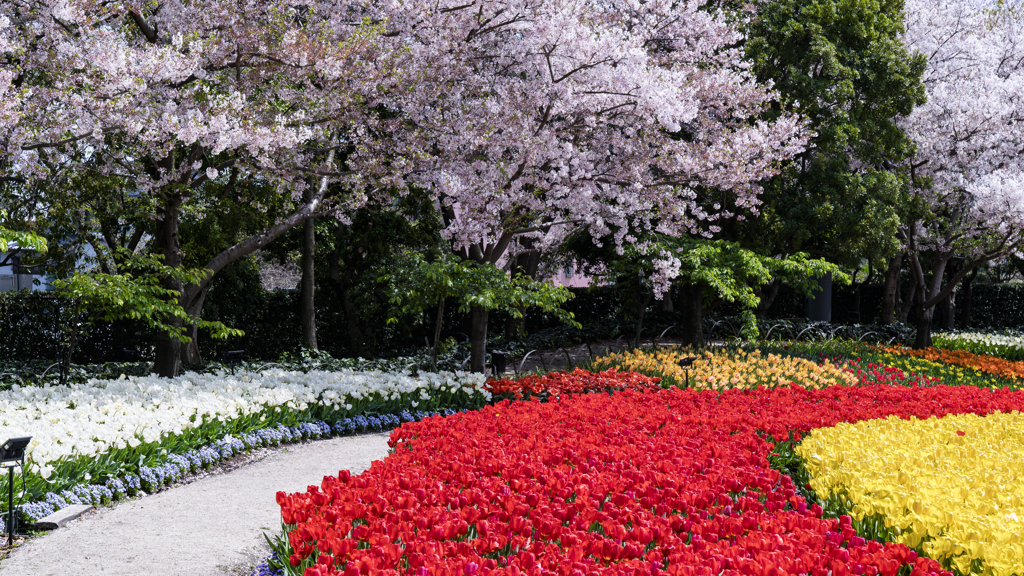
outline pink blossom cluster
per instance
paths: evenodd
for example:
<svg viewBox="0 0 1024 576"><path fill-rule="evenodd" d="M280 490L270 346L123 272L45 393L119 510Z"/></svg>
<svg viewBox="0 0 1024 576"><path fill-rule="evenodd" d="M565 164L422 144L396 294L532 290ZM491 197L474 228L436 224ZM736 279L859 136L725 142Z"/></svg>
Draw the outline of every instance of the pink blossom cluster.
<svg viewBox="0 0 1024 576"><path fill-rule="evenodd" d="M1024 237L1024 129L1024 40L1021 36L1024 14L1016 3L964 0L909 0L906 5L907 25L905 40L909 48L923 54L929 60L923 80L927 89L927 102L913 112L903 125L916 143L915 176L931 178L930 189L921 193L934 210L944 215L940 229L917 222L915 232L924 247L986 252L993 246L1012 246Z"/></svg>
<svg viewBox="0 0 1024 576"><path fill-rule="evenodd" d="M301 217L315 213L327 189L346 190L333 206L341 213L371 198L382 201L413 186L429 191L449 218L446 232L457 248L477 247L476 260L498 262L518 236L553 242L570 226L587 224L596 238L616 229L616 243L631 243L629 224L673 234L714 232L717 219L757 208L758 182L806 144L805 127L796 116L784 116L773 122L755 120L774 97L769 87L758 85L741 59L740 37L721 14L697 0L633 0L620 3L556 0L437 0L426 2L350 0L214 0L142 2L138 0L0 0L0 51L10 55L0 69L2 141L8 164L24 178L48 178L57 159L62 169L95 170L133 182L139 191L176 199L154 215L165 219L201 185L237 169L257 177L298 202L304 187L318 186ZM729 206L706 201L703 190L729 192Z"/></svg>

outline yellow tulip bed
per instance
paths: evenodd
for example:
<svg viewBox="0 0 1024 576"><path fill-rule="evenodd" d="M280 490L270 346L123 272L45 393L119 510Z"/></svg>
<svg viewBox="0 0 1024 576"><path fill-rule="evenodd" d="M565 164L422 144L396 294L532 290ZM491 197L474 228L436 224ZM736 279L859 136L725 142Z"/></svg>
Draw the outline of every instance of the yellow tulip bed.
<svg viewBox="0 0 1024 576"><path fill-rule="evenodd" d="M808 359L772 354L763 354L758 350L748 352L742 349L708 349L698 352L676 347L670 347L654 351L637 349L612 354L596 359L591 369L602 370L615 367L622 371L631 371L661 377L665 385L683 386L687 379L684 369L678 365L680 359L690 356L697 356L689 372L689 387L697 389L753 389L759 387L771 388L796 384L805 388L818 389L833 385L854 385L858 383L858 377L850 371L832 364L821 365Z"/></svg>
<svg viewBox="0 0 1024 576"><path fill-rule="evenodd" d="M873 517L881 519L896 540L921 550L944 565L956 568L962 574L978 573L995 576L1024 575L1024 414L1012 412L979 416L971 414L952 415L924 420L889 417L813 430L796 448L812 478L809 484L822 499L841 498L857 522Z"/></svg>

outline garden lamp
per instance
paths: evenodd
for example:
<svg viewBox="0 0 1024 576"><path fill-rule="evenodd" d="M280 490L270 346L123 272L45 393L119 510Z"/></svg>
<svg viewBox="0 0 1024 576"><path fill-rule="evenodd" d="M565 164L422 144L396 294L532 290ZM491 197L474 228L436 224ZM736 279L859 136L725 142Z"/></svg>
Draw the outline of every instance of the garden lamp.
<svg viewBox="0 0 1024 576"><path fill-rule="evenodd" d="M14 493L13 487L14 479L14 468L21 465L24 475L25 451L31 440L31 437L10 438L0 446L0 466L8 468L9 489L7 526L8 538L8 546L13 546L13 542L16 531L16 515L14 511L13 501Z"/></svg>
<svg viewBox="0 0 1024 576"><path fill-rule="evenodd" d="M492 368L495 375L500 378L505 371L507 366L507 353L503 351L493 350L491 352Z"/></svg>
<svg viewBox="0 0 1024 576"><path fill-rule="evenodd" d="M234 374L234 367L242 362L243 358L245 354L245 349L241 350L236 350L228 351L224 353L224 363L231 366L231 373Z"/></svg>
<svg viewBox="0 0 1024 576"><path fill-rule="evenodd" d="M677 362L684 371L685 377L685 387L688 388L689 386L688 376L689 370L692 366L693 362L699 357L693 356L682 358Z"/></svg>

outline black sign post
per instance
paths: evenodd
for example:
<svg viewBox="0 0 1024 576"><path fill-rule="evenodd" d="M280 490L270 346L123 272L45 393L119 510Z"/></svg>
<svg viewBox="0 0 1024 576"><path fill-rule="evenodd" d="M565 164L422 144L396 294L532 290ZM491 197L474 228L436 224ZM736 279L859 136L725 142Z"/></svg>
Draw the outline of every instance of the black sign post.
<svg viewBox="0 0 1024 576"><path fill-rule="evenodd" d="M20 465L24 471L25 451L31 440L31 437L9 438L0 448L0 466L8 468L9 489L7 526L8 540L8 546L13 546L14 536L17 531L17 516L14 510L14 468Z"/></svg>
<svg viewBox="0 0 1024 576"><path fill-rule="evenodd" d="M678 362L680 366L684 371L685 377L685 388L689 389L689 383L688 378L689 370L692 366L693 362L699 358L695 356L681 358Z"/></svg>

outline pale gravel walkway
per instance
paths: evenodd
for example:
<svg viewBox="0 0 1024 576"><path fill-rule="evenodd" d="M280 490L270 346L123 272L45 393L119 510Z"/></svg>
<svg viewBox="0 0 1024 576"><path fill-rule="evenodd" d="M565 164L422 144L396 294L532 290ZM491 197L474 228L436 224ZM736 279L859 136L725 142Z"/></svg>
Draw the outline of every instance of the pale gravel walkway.
<svg viewBox="0 0 1024 576"><path fill-rule="evenodd" d="M309 484L319 485L324 475L335 475L344 468L356 473L366 470L373 460L382 460L387 454L389 432L319 441L287 447L260 461L221 475L207 477L192 483L94 512L52 533L31 540L0 562L0 576L224 576L230 568L252 561L253 550L261 547L264 531L277 532L280 526L280 511L275 499L276 491L304 491Z"/></svg>

